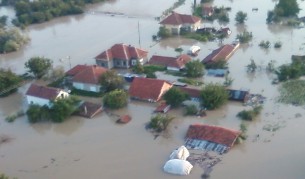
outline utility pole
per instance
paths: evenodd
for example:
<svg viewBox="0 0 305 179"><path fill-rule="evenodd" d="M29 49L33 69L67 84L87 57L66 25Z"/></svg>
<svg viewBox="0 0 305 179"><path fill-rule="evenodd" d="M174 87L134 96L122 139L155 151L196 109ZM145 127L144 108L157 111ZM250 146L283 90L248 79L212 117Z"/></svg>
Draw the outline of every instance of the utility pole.
<svg viewBox="0 0 305 179"><path fill-rule="evenodd" d="M138 23L138 31L139 45L141 49L141 42L140 35L140 31L139 20Z"/></svg>

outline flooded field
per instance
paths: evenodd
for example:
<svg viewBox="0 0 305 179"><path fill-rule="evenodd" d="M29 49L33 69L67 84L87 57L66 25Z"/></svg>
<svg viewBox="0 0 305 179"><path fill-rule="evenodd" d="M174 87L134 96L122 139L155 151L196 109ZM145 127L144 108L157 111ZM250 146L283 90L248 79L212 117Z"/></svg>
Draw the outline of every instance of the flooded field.
<svg viewBox="0 0 305 179"><path fill-rule="evenodd" d="M149 120L156 104L132 101L127 108L112 112L116 114L128 114L132 116L132 121L126 125L119 125L115 123L116 117L103 113L92 119L73 117L61 124L45 123L30 125L25 117L18 118L14 123L8 123L4 120L6 116L26 107L24 95L29 83L19 89L18 93L5 98L0 98L0 136L9 136L10 140L0 144L0 171L10 176L22 179L87 178L145 178L149 179L162 178L178 178L179 176L169 175L163 172L162 168L172 150L183 144L187 129L190 124L199 123L218 125L238 130L241 122L235 115L240 111L246 108L239 103L229 103L220 109L208 112L205 118L185 117L180 109L169 111L175 118L166 136L155 139L153 135L145 130L145 125ZM229 60L230 75L234 80L232 87L236 89L250 89L250 93L261 93L267 97L261 116L254 122L246 122L248 138L246 142L240 145L236 146L223 156L222 161L214 167L210 178L247 178L251 179L262 178L282 179L290 178L301 179L305 177L305 168L304 141L305 133L304 108L280 104L275 101L278 94L278 86L271 84L274 75L267 73L264 69L270 60L276 60L276 66L290 62L291 55L304 55L305 41L305 28L298 29L276 25L266 25L267 11L273 9L276 1L266 0L251 1L247 0L214 0L213 6L233 7L230 13L230 23L226 24L203 22L202 26L217 28L227 26L232 30L232 34L223 43L230 43L235 40L236 35L246 29L253 33L254 39L247 45L242 45ZM174 49L180 46L186 52L192 44L202 47L197 59L201 60L213 50L220 46L219 42L207 42L203 43L193 40L176 37L164 40L158 43L152 41L152 35L157 33L159 25L155 18L176 1L146 0L111 0L113 1L88 6L86 14L76 16L71 16L59 18L47 23L29 26L25 31L31 39L28 45L14 53L0 55L0 68L9 68L18 73L25 73L24 64L32 56L44 56L54 60L54 65L61 65L69 69L68 55L73 66L79 64L94 64L94 57L116 43L125 43L141 47L149 51L149 57L155 54L171 56L177 55ZM257 45L263 40L268 40L272 43L280 40L283 44L281 49L271 48L267 50L262 49ZM236 25L234 20L236 12L240 10L247 12L249 17L244 26ZM263 69L253 74L247 74L245 66L250 63L250 59L254 59ZM177 12L190 14L193 1L186 1L184 5L176 9ZM196 165L188 178L201 178L203 171ZM206 76L202 79L206 82L215 81L223 82L223 79ZM12 15L13 9L1 8L0 13ZM265 130L270 125L278 130L272 131ZM304 1L299 1L301 9L305 9ZM305 10L301 10L299 16L305 16ZM251 12L254 7L258 8L258 12ZM111 16L105 12L111 12ZM97 102L101 99L93 99ZM260 137L256 139L258 133Z"/></svg>

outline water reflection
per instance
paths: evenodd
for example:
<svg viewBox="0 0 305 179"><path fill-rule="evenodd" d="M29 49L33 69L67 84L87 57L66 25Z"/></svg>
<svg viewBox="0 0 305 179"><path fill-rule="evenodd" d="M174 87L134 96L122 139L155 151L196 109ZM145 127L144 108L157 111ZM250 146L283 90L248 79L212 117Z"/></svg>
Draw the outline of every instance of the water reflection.
<svg viewBox="0 0 305 179"><path fill-rule="evenodd" d="M61 134L67 136L69 136L75 132L80 129L80 127L84 124L85 118L83 118L75 116L72 116L66 120L62 123L43 122L35 123L36 124L31 124L31 126L35 131L41 135L45 135L51 132L51 131L56 133L57 134Z"/></svg>

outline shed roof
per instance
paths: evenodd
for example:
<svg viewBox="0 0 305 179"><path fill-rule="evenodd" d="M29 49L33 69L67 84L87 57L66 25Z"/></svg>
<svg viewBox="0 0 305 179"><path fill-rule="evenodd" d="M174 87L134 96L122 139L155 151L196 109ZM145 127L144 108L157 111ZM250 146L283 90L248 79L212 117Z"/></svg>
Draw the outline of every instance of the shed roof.
<svg viewBox="0 0 305 179"><path fill-rule="evenodd" d="M187 140L188 139L193 139L204 140L216 143L225 145L229 147L233 146L234 143L237 138L240 134L240 131L233 130L217 126L214 126L202 124L192 124L194 125L190 125L186 135Z"/></svg>

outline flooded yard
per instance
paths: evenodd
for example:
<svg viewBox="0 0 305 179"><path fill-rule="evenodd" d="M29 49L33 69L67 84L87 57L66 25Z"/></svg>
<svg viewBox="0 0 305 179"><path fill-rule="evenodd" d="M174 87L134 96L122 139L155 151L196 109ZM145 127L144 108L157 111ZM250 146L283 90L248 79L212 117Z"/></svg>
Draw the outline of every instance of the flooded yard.
<svg viewBox="0 0 305 179"><path fill-rule="evenodd" d="M10 176L22 179L57 178L131 178L163 179L180 177L164 173L162 168L172 150L184 144L184 139L188 126L195 123L201 123L222 126L238 130L242 121L236 117L237 112L247 108L237 102L230 102L218 110L207 112L207 117L202 118L192 117L184 117L181 109L170 110L169 114L175 117L166 136L161 136L155 139L153 135L145 130L145 126L157 104L131 101L127 108L112 112L119 115L126 114L132 116L131 122L126 125L119 125L115 123L116 117L108 115L104 112L91 119L86 119L79 117L72 117L62 124L41 123L37 124L29 124L26 117L22 117L11 123L4 121L5 117L21 109L26 109L24 94L30 84L27 84L19 89L18 93L0 99L0 137L4 135L10 137L9 141L0 143L0 171ZM229 60L230 75L234 80L231 88L238 89L249 89L251 93L260 93L267 98L261 115L254 122L244 122L248 129L248 139L243 143L232 148L213 169L210 178L275 178L291 178L302 179L305 175L305 158L304 154L305 146L302 141L305 137L305 108L277 103L278 86L271 84L274 76L264 70L270 60L274 60L276 66L290 62L291 55L304 55L305 41L305 28L299 29L277 25L266 25L267 11L273 9L276 1L267 0L259 0L254 2L247 0L214 0L213 6L233 7L230 13L230 24L220 24L216 21L202 23L202 27L229 27L233 32L222 44L230 43L235 40L236 35L245 30L252 31L254 38L249 44L242 45ZM63 65L67 71L69 68L68 55L73 66L79 64L95 64L94 57L116 43L125 43L140 47L149 51L149 56L156 55L176 56L175 48L182 47L185 53L192 45L200 46L201 50L197 58L201 60L213 50L221 46L220 42L198 42L194 40L175 37L163 40L158 43L152 41L152 36L157 33L160 24L154 18L161 15L163 11L171 6L176 1L146 0L111 0L111 1L88 6L86 13L81 15L58 18L50 22L31 26L24 31L32 39L28 44L17 52L0 55L0 68L9 68L20 74L25 72L24 63L33 56L44 56L53 60L55 65ZM279 49L263 49L257 45L263 40L269 40L272 44L277 41L281 41L284 45ZM236 12L241 10L248 13L248 19L244 25L236 25L234 20ZM246 67L250 62L251 58L263 69L252 74L246 73ZM193 1L186 1L185 4L176 9L177 12L190 14ZM196 165L188 178L200 178L204 171ZM203 82L223 82L223 78L204 76ZM305 5L304 1L298 1L301 9L299 16L305 16ZM1 8L0 13L12 15L13 9ZM257 13L251 10L258 7Z"/></svg>

